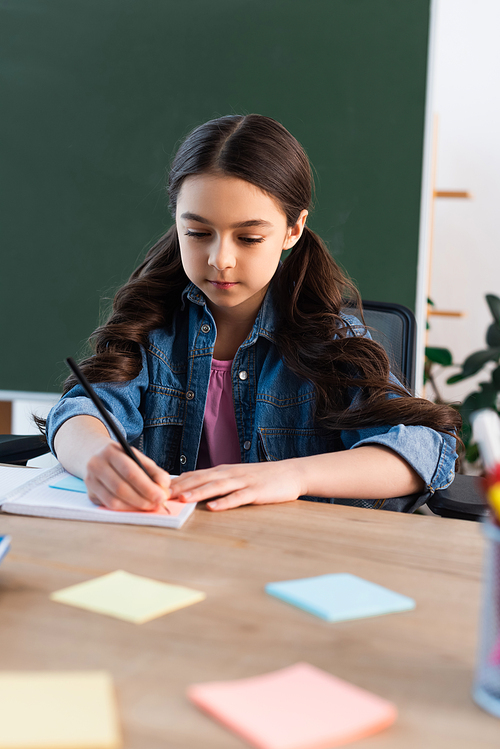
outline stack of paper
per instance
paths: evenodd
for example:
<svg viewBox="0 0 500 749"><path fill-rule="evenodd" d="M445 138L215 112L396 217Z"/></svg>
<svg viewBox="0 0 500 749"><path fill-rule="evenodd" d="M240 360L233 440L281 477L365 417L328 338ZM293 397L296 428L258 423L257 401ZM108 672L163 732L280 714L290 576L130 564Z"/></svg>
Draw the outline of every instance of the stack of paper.
<svg viewBox="0 0 500 749"><path fill-rule="evenodd" d="M39 473L39 469L24 466L8 465L0 464L0 497L1 497L34 478Z"/></svg>
<svg viewBox="0 0 500 749"><path fill-rule="evenodd" d="M3 511L9 513L65 519L82 520L128 524L149 525L176 528L180 528L195 509L195 503L186 504L175 501L165 502L166 508L153 512L133 512L113 511L94 505L88 497L84 482L68 473L59 465L43 471L33 471L35 477L6 493L0 485L0 504Z"/></svg>

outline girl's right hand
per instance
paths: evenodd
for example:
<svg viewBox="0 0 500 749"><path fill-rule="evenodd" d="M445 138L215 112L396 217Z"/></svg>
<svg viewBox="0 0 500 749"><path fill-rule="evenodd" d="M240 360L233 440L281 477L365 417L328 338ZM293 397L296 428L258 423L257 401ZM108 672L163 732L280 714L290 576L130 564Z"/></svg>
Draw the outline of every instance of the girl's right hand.
<svg viewBox="0 0 500 749"><path fill-rule="evenodd" d="M117 443L111 441L88 459L84 478L89 497L94 504L100 505L112 510L125 511L153 511L160 507L170 496L170 475L149 458L132 447L151 478L132 460L128 457Z"/></svg>

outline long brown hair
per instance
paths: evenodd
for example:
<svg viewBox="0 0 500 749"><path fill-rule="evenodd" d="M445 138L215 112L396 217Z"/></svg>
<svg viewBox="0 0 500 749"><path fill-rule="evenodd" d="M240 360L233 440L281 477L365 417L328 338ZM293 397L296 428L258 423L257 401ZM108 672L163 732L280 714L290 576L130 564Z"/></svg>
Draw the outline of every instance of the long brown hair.
<svg viewBox="0 0 500 749"><path fill-rule="evenodd" d="M299 376L312 382L316 392L316 419L327 429L350 429L371 425L424 425L449 434L460 428L460 417L454 409L414 397L390 378L388 358L380 345L367 338L353 335L340 312L348 302L359 305L359 294L328 252L320 238L306 226L300 239L275 275L273 289L280 318L277 333L278 349L286 365ZM310 208L312 188L311 170L306 154L296 139L279 123L268 117L252 114L244 116L226 116L207 122L191 132L181 145L173 161L167 188L170 208L174 219L178 196L184 179L189 175L215 173L235 176L256 186L277 201L286 216L288 227L294 226L302 210ZM80 365L90 382L130 381L139 374L141 364L140 345L147 346L150 330L169 325L188 280L181 263L177 232L175 224L148 252L143 262L116 295L109 320L91 335L94 353ZM361 396L356 407L350 407L350 388L358 388ZM72 376L65 381L64 393L76 383Z"/></svg>

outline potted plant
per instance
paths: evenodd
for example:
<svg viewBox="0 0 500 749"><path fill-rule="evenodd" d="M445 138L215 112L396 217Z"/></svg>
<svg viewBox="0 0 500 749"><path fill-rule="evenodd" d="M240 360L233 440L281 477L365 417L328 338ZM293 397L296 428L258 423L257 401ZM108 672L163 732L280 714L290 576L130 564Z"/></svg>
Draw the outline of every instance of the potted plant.
<svg viewBox="0 0 500 749"><path fill-rule="evenodd" d="M472 441L472 431L470 421L470 416L472 412L481 408L491 408L499 413L500 409L500 297L489 293L486 298L493 319L487 329L486 336L486 347L469 355L461 366L461 370L447 379L447 384L453 384L471 377L475 375L492 362L498 365L485 372L485 376L489 375L489 379L479 382L478 389L469 394L461 404L452 406L458 408L463 420L463 427L460 435L465 445L465 459L467 463L472 464L478 460L479 456L477 447ZM434 402L439 403L449 403L441 395L436 380L436 366L443 367L457 366L453 361L451 352L447 348L433 347L426 347L425 353L424 382L430 384L434 392ZM429 304L433 305L432 301L428 300Z"/></svg>

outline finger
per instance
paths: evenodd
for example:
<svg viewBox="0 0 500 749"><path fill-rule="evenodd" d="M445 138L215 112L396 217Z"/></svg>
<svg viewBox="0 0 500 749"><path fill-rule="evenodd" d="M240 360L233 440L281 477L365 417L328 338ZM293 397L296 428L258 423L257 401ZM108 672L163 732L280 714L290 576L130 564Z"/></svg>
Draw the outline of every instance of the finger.
<svg viewBox="0 0 500 749"><path fill-rule="evenodd" d="M172 490L179 488L185 489L192 488L207 482L209 477L214 474L214 469L202 469L194 471L186 472L178 476L171 477L171 486Z"/></svg>
<svg viewBox="0 0 500 749"><path fill-rule="evenodd" d="M145 497L136 491L135 487L129 483L130 479L126 480L112 470L110 470L99 476L99 480L113 497L129 506L133 509L138 510L150 511L155 509L165 498L165 494L162 489L158 495L158 498L154 500Z"/></svg>
<svg viewBox="0 0 500 749"><path fill-rule="evenodd" d="M147 470L148 473L153 482L159 485L168 493L170 492L170 487L171 479L170 474L155 463L155 461L133 448L134 453L136 453L138 458Z"/></svg>
<svg viewBox="0 0 500 749"><path fill-rule="evenodd" d="M253 503L255 499L254 493L247 489L235 492L207 503L207 507L212 511L222 511Z"/></svg>
<svg viewBox="0 0 500 749"><path fill-rule="evenodd" d="M87 489L87 494L89 498L95 505L99 506L103 506L102 503L97 496L96 496L91 488L90 484L86 480L85 482Z"/></svg>
<svg viewBox="0 0 500 749"><path fill-rule="evenodd" d="M129 501L140 497L151 505L156 506L164 501L168 498L168 494L163 487L156 483L131 459L119 448L109 452L109 462L115 473L123 481L119 484L125 495L118 494L119 498ZM109 490L113 492L117 490L116 479L110 474L106 472L102 478L107 480L105 482ZM127 487L131 487L133 494L127 493ZM109 481L113 481L110 485Z"/></svg>
<svg viewBox="0 0 500 749"><path fill-rule="evenodd" d="M145 498L140 493L139 495L126 479L117 473L113 466L104 461L97 458L89 460L88 468L87 483L94 495L102 500L101 493L106 499L110 496L128 505L130 509L141 510L154 510L158 503ZM157 487L156 491L160 493L163 501L164 495L164 491ZM127 460L139 471L141 470L129 459ZM103 487L106 491L105 493L101 492Z"/></svg>
<svg viewBox="0 0 500 749"><path fill-rule="evenodd" d="M181 476L172 478L171 483L172 496L177 496L189 491L192 491L201 487L207 486L215 481L227 480L232 478L237 479L234 470L234 466L218 466L214 468L199 470L182 474Z"/></svg>
<svg viewBox="0 0 500 749"><path fill-rule="evenodd" d="M200 471L188 472L176 477L172 478L170 485L171 499L179 499L185 492L189 492L198 487L201 486L207 482L206 477L199 475L207 473L203 470Z"/></svg>
<svg viewBox="0 0 500 749"><path fill-rule="evenodd" d="M98 481L96 481L96 487L90 490L89 491L89 497L94 504L97 504L107 509L115 511L137 511L138 507L134 507L112 495L107 489L107 488Z"/></svg>
<svg viewBox="0 0 500 749"><path fill-rule="evenodd" d="M199 487L188 490L184 490L175 497L182 502L197 502L216 497L226 496L226 495L244 488L244 483L242 479L234 478L228 479L220 479L211 481Z"/></svg>
<svg viewBox="0 0 500 749"><path fill-rule="evenodd" d="M204 469L199 469L192 471L185 472L177 476L171 477L171 484L180 484L186 482L206 482L208 478L219 476L220 477L225 477L236 474L234 472L241 472L242 466L241 464L223 464Z"/></svg>
<svg viewBox="0 0 500 749"><path fill-rule="evenodd" d="M286 496L286 497L269 494L265 494L264 491L260 491L255 487L249 487L216 499L207 503L207 508L213 511L231 509L239 506L251 504L267 504L282 503L294 501L297 498L293 496Z"/></svg>

